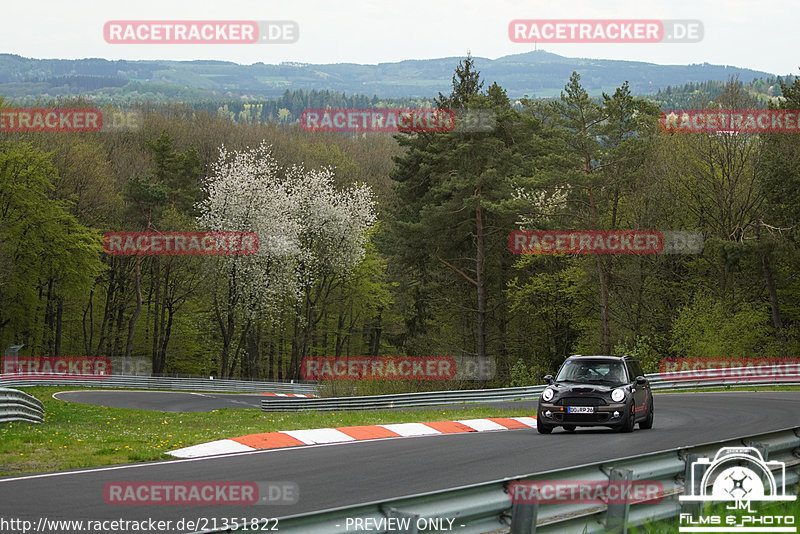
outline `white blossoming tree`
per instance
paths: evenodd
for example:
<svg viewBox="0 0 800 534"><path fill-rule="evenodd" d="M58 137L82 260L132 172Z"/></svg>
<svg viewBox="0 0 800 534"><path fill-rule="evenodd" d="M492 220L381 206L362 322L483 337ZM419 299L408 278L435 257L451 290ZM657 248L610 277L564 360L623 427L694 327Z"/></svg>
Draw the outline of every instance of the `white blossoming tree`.
<svg viewBox="0 0 800 534"><path fill-rule="evenodd" d="M299 166L293 166L287 173L287 181L304 193L297 196L296 215L302 223L297 271L300 286L303 292L295 307L291 362L292 377L296 378L301 358L307 355L312 334L317 324L324 314L324 303L330 295L332 290L347 280L364 258L368 230L373 226L376 220L370 188L364 184L340 191L334 187L334 174L331 169L307 170Z"/></svg>
<svg viewBox="0 0 800 534"><path fill-rule="evenodd" d="M334 184L334 172L330 169L305 170L301 165L282 169L272 156L269 146L263 144L254 149L229 152L223 148L206 184L207 198L199 203L198 223L203 228L214 231L248 231L258 233L259 251L251 256L224 256L215 261L215 317L222 337L221 366L223 377L231 374L243 350L247 351L247 368L252 369L257 359L261 323L266 320L278 321L280 309L287 300L294 303L293 375L306 350L308 338L318 316L314 310L338 281L345 280L363 260L367 232L376 220L371 192L366 184L338 191ZM239 339L237 346L233 346L236 334Z"/></svg>
<svg viewBox="0 0 800 534"><path fill-rule="evenodd" d="M548 191L544 189L529 189L522 187L518 187L514 190L513 197L515 201L524 203L525 209L528 211L519 214L516 223L520 229L525 230L538 229L542 223L550 220L557 212L562 211L566 204L570 187L568 183L563 187L557 186L552 193L548 195Z"/></svg>

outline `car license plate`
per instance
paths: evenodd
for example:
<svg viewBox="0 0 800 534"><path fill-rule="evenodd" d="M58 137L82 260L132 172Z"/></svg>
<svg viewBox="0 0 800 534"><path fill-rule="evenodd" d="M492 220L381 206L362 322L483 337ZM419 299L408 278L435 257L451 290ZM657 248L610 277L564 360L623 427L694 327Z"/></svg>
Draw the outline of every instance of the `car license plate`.
<svg viewBox="0 0 800 534"><path fill-rule="evenodd" d="M594 407L581 407L571 406L569 407L568 408L568 413L593 413L594 411Z"/></svg>

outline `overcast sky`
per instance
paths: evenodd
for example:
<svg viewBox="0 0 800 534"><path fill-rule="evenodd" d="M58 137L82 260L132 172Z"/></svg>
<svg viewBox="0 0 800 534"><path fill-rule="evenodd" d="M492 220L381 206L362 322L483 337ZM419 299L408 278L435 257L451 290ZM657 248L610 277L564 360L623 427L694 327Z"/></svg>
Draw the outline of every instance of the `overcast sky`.
<svg viewBox="0 0 800 534"><path fill-rule="evenodd" d="M314 63L374 63L445 57L463 57L467 52L490 59L533 50L535 45L511 43L507 26L512 19L700 19L704 25L704 39L701 43L615 44L538 44L539 49L570 57L647 61L662 64L708 63L751 68L777 74L800 74L800 30L798 26L799 1L795 0L542 0L136 0L33 0L3 2L0 24L0 52L38 58L172 59L177 60L206 59L226 60L244 64L295 61ZM103 24L109 20L243 20L295 20L300 26L300 39L295 44L165 45L107 44L103 38Z"/></svg>

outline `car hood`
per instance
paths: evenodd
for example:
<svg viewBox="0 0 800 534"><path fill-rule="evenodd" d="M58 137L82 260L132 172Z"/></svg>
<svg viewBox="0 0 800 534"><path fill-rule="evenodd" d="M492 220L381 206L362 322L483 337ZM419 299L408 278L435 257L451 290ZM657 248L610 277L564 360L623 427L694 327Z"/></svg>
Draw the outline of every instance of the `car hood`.
<svg viewBox="0 0 800 534"><path fill-rule="evenodd" d="M600 393L608 393L620 387L625 387L623 386L613 386L597 384L585 384L563 383L555 383L551 386L560 394L569 393L581 394Z"/></svg>

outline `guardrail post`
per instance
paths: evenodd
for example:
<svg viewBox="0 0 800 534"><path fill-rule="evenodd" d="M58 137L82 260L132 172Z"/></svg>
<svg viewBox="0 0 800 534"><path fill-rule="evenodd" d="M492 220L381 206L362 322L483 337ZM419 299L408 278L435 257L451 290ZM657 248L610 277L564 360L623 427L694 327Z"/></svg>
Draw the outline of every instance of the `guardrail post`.
<svg viewBox="0 0 800 534"><path fill-rule="evenodd" d="M17 359L18 355L18 351L25 345L21 344L19 345L10 345L5 349L4 353L3 358L0 358L0 364L5 363L5 358L10 357ZM2 369L5 367L0 367L0 375L2 375Z"/></svg>
<svg viewBox="0 0 800 534"><path fill-rule="evenodd" d="M512 513L510 530L510 534L535 534L538 514L538 503L519 503L515 502L512 506Z"/></svg>
<svg viewBox="0 0 800 534"><path fill-rule="evenodd" d="M18 352L23 346L24 348L24 344L19 344L21 345L11 345L5 349L4 356L11 356L16 357L18 356Z"/></svg>
<svg viewBox="0 0 800 534"><path fill-rule="evenodd" d="M760 443L753 442L746 444L749 446L754 448L761 454L762 458L765 462L769 461L769 450L766 444ZM766 473L761 473L761 480L762 484L767 484L767 477Z"/></svg>
<svg viewBox="0 0 800 534"><path fill-rule="evenodd" d="M397 528L393 528L391 532L395 532L405 534L420 534L417 525L417 521L421 515L403 511L393 508L388 509L388 518L397 518L401 519L406 518L411 519L408 523L408 529Z"/></svg>
<svg viewBox="0 0 800 534"><path fill-rule="evenodd" d="M610 531L622 534L626 534L630 505L627 498L628 494L627 488L630 484L632 479L632 470L612 468L609 473L609 485L617 483L622 490L618 492L619 498L617 502L608 502L606 514L606 528Z"/></svg>
<svg viewBox="0 0 800 534"><path fill-rule="evenodd" d="M762 443L758 442L752 442L747 445L754 448L761 454L764 461L768 461L769 451L768 446Z"/></svg>
<svg viewBox="0 0 800 534"><path fill-rule="evenodd" d="M702 495L704 489L701 484L702 478L707 468L707 464L699 464L695 465L695 462L704 456L692 453L685 456L684 490L683 495L693 495L697 496ZM692 514L692 516L697 515L700 511L702 503L694 501L681 501L681 512Z"/></svg>

